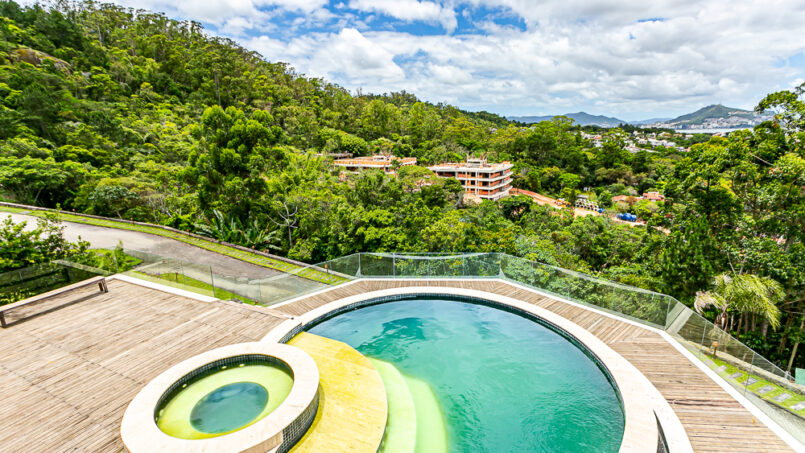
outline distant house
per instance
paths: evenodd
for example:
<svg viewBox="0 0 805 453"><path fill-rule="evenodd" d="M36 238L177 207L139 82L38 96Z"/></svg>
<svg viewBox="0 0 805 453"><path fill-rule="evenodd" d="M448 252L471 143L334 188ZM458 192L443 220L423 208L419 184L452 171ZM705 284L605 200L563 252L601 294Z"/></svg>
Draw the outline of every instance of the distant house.
<svg viewBox="0 0 805 453"><path fill-rule="evenodd" d="M665 199L663 195L658 192L648 192L643 194L643 196L621 195L616 196L612 197L612 202L616 202L620 201L629 202L630 200L637 201L643 200L656 201L664 201Z"/></svg>
<svg viewBox="0 0 805 453"><path fill-rule="evenodd" d="M642 198L652 201L664 201L665 199L663 195L658 192L646 192L648 193L644 193Z"/></svg>
<svg viewBox="0 0 805 453"><path fill-rule="evenodd" d="M394 162L398 162L400 166L407 166L416 165L417 158L400 158L395 156L377 155L372 156L341 159L334 160L334 165L343 169L351 172L375 169L383 171L387 173L393 173Z"/></svg>

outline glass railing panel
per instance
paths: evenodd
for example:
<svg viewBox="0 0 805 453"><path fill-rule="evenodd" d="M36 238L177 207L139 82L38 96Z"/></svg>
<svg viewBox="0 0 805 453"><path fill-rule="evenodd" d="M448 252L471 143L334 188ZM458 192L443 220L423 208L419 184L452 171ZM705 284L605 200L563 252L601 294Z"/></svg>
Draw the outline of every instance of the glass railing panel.
<svg viewBox="0 0 805 453"><path fill-rule="evenodd" d="M290 272L250 282L250 284L258 286L260 290L260 298L259 302L263 305L271 305L334 286L334 283L326 283L323 281L323 275L331 275L320 265L312 265L301 268L297 268ZM342 278L341 283L349 280L343 276L337 276Z"/></svg>
<svg viewBox="0 0 805 453"><path fill-rule="evenodd" d="M525 259L508 255L501 255L500 259L501 269L502 272L505 277L520 283L532 286L534 281L534 267L531 262Z"/></svg>
<svg viewBox="0 0 805 453"><path fill-rule="evenodd" d="M532 279L532 286L533 286L558 295L562 293L561 288L555 287L556 281L555 277L556 271L552 268L539 263L533 262L532 265L533 270Z"/></svg>
<svg viewBox="0 0 805 453"><path fill-rule="evenodd" d="M461 256L449 255L444 255L446 256L429 257L429 277L442 278L462 277L464 274L464 260Z"/></svg>
<svg viewBox="0 0 805 453"><path fill-rule="evenodd" d="M227 267L216 267L162 258L155 255L126 250L128 254L143 259L144 264L124 274L225 300L237 300L247 303L270 305L305 294L348 281L353 277L345 272L358 272L359 255L345 257L317 265L296 268L289 272L280 273L257 266L247 266L242 269Z"/></svg>
<svg viewBox="0 0 805 453"><path fill-rule="evenodd" d="M463 266L464 276L471 277L499 277L501 272L500 254L494 253L484 253L482 254L473 254L467 255Z"/></svg>
<svg viewBox="0 0 805 453"><path fill-rule="evenodd" d="M360 256L360 276L365 277L383 277L392 276L394 273L394 260L389 256L378 254L362 253Z"/></svg>
<svg viewBox="0 0 805 453"><path fill-rule="evenodd" d="M356 277L358 274L360 263L360 254L353 254L323 262L318 266L328 273L332 273L343 278L348 279Z"/></svg>
<svg viewBox="0 0 805 453"><path fill-rule="evenodd" d="M159 261L151 262L150 263L125 272L123 274L149 281L208 296L215 297L210 268L207 266L196 265L175 260L165 259Z"/></svg>
<svg viewBox="0 0 805 453"><path fill-rule="evenodd" d="M661 327L665 326L669 310L671 301L659 294L651 292L635 291L630 290L621 286L617 286L613 292L618 297L622 312L636 319L643 320Z"/></svg>
<svg viewBox="0 0 805 453"><path fill-rule="evenodd" d="M754 351L718 327L715 327L709 337L709 344L704 345L712 349L714 342L718 342L718 349L721 357L727 359L742 369L747 370L751 367Z"/></svg>
<svg viewBox="0 0 805 453"><path fill-rule="evenodd" d="M424 257L418 256L402 256L398 257L394 256L392 259L394 263L394 269L393 273L387 276L394 277L412 278L417 277L429 277L431 270L431 262Z"/></svg>
<svg viewBox="0 0 805 453"><path fill-rule="evenodd" d="M708 327L713 325L706 320L688 309L683 311L676 320L676 335L682 340L682 344L698 355L702 354L701 348L707 338L707 333ZM682 308L685 309L684 305Z"/></svg>
<svg viewBox="0 0 805 453"><path fill-rule="evenodd" d="M563 297L570 297L569 283L567 274L554 267L543 265L539 265L535 276L536 286L545 290Z"/></svg>
<svg viewBox="0 0 805 453"><path fill-rule="evenodd" d="M11 303L63 287L99 275L111 275L108 271L64 260L57 260L52 262L35 265L0 274L0 305Z"/></svg>

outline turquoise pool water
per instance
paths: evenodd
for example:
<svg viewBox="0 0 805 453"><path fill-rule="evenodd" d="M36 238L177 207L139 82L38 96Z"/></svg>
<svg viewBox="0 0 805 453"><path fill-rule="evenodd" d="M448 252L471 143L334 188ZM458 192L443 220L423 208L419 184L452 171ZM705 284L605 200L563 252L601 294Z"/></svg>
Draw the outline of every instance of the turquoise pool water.
<svg viewBox="0 0 805 453"><path fill-rule="evenodd" d="M367 356L394 365L402 379L387 370L381 372L389 394L401 414L389 414L396 429L418 431L416 451L444 449L437 433L431 431L443 420L447 449L452 452L617 452L624 430L624 416L619 398L604 372L582 349L549 327L508 311L464 301L418 297L413 299L372 305L338 315L309 329L312 333L345 342ZM431 390L439 407L423 408L418 396ZM401 390L399 382L422 382ZM402 439L410 436L391 436Z"/></svg>

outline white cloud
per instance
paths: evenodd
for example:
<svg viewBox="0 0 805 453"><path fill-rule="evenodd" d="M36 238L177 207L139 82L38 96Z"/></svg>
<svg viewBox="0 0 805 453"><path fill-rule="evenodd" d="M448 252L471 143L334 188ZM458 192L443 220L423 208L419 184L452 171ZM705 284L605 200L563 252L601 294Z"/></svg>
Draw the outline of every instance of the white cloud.
<svg viewBox="0 0 805 453"><path fill-rule="evenodd" d="M299 71L311 76L331 78L335 76L344 80L352 87L363 87L374 90L382 89L383 86L392 86L405 80L405 71L393 61L394 55L374 42L369 40L359 31L353 28L344 28L338 33L312 35L294 39L287 43L264 36L247 41L247 46L253 48L271 60L293 62Z"/></svg>
<svg viewBox="0 0 805 453"><path fill-rule="evenodd" d="M430 1L406 0L351 0L349 4L349 8L367 12L374 12L384 14L405 21L420 21L434 23L439 23L449 32L454 31L457 25L457 21L455 12L452 8L446 7Z"/></svg>
<svg viewBox="0 0 805 453"><path fill-rule="evenodd" d="M683 113L706 104L719 102L738 107L751 108L768 92L788 88L805 74L803 59L789 59L805 51L805 40L800 38L805 20L805 3L801 0L777 0L769 3L744 0L603 0L594 2L583 0L347 0L333 8L324 0L212 0L166 4L159 0L121 0L217 25L218 32L238 37L247 32L260 37L241 39L243 44L262 53L267 59L290 62L301 73L323 77L351 89L378 92L406 90L432 102L447 101L469 109L484 109L507 114L548 113L582 110L619 116L627 119ZM397 30L391 18L411 23L442 24L447 34L419 36ZM494 22L499 17L522 18L523 29ZM277 9L301 13L300 17L277 20L270 15ZM458 28L458 15L462 24L474 20L473 28ZM483 17L481 11L493 12Z"/></svg>
<svg viewBox="0 0 805 453"><path fill-rule="evenodd" d="M239 36L243 35L246 30L254 27L254 24L249 20L245 18L241 17L234 17L227 20L219 29L219 31L225 34L233 36Z"/></svg>
<svg viewBox="0 0 805 453"><path fill-rule="evenodd" d="M246 24L252 25L257 23L266 24L270 17L265 8L275 8L281 11L290 11L312 15L331 14L323 7L328 4L328 0L180 0L176 1L154 0L118 0L116 2L128 7L148 9L154 11L164 12L170 15L204 22L219 26L232 22L229 26L236 30ZM229 29L225 28L220 31L228 33Z"/></svg>
<svg viewBox="0 0 805 453"><path fill-rule="evenodd" d="M328 4L328 0L255 0L255 3L259 6L276 6L289 11L299 11L307 13L313 12L321 9Z"/></svg>

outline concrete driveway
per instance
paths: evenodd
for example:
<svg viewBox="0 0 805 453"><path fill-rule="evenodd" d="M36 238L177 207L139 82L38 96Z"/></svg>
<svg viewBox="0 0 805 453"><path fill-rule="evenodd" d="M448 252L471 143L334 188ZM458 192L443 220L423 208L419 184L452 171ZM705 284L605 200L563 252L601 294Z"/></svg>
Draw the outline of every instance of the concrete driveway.
<svg viewBox="0 0 805 453"><path fill-rule="evenodd" d="M76 241L80 239L90 242L92 248L101 248L110 249L115 248L120 241L125 249L157 255L168 258L213 267L217 273L254 279L260 279L282 274L282 272L249 263L168 238L135 231L123 230L69 222L63 222L65 238L71 241ZM26 215L0 212L0 220L4 220L9 215L15 223L26 221L30 227L36 226L38 218Z"/></svg>

